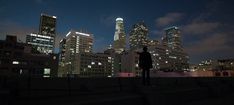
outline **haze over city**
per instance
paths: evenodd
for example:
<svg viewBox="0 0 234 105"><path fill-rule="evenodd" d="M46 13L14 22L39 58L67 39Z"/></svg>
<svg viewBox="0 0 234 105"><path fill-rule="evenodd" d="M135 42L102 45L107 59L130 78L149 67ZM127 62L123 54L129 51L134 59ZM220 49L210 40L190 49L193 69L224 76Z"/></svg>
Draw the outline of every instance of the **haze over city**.
<svg viewBox="0 0 234 105"><path fill-rule="evenodd" d="M222 0L206 0L208 1L200 0L193 1L183 0L174 1L168 0L133 0L101 0L97 1L89 0L68 0L70 1L60 0L56 1L50 0L23 0L19 1L11 0L1 0L0 3L0 38L5 39L5 34L16 35L21 41L25 42L26 35L34 32L38 32L40 14L45 13L57 16L57 21L56 52L58 52L58 42L72 29L78 30L82 29L86 30L94 35L94 52L101 52L106 49L108 45L113 44L113 41L115 29L115 19L121 16L124 20L124 26L127 37L129 36L129 32L133 24L134 24L140 21L144 21L149 30L149 38L154 39L161 40L164 34L164 28L171 26L177 26L181 29L182 41L183 46L189 55L191 63L198 63L202 60L207 59L230 58L234 57L234 46L233 40L234 18L232 10L234 9L232 1L228 0L220 1Z"/></svg>

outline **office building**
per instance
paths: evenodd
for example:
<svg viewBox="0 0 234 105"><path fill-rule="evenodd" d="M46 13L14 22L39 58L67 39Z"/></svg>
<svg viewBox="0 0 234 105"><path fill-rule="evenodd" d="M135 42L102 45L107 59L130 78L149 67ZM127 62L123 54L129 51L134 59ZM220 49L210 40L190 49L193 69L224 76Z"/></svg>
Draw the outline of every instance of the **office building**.
<svg viewBox="0 0 234 105"><path fill-rule="evenodd" d="M59 45L59 66L58 73L58 77L62 77L63 74L66 74L65 65L65 59L66 45L66 39L64 38L60 40Z"/></svg>
<svg viewBox="0 0 234 105"><path fill-rule="evenodd" d="M157 40L148 40L147 45L148 47L152 46L156 46L160 44L161 43Z"/></svg>
<svg viewBox="0 0 234 105"><path fill-rule="evenodd" d="M32 45L27 44L25 43L21 43L17 42L17 37L15 36L9 36L9 34L6 38L6 40L1 40L0 43L0 75L11 76L22 76L41 77L55 77L57 76L58 62L58 55L56 54L52 54L46 55L48 54L42 54L34 53L32 49Z"/></svg>
<svg viewBox="0 0 234 105"><path fill-rule="evenodd" d="M60 57L59 55L59 60L61 65L64 65L65 59L66 43L66 39L64 38L60 40L59 45L59 53Z"/></svg>
<svg viewBox="0 0 234 105"><path fill-rule="evenodd" d="M42 53L49 54L53 53L54 45L54 41L55 41L54 37L42 35L40 34L32 33L26 36L26 43L32 45L33 51L38 53Z"/></svg>
<svg viewBox="0 0 234 105"><path fill-rule="evenodd" d="M183 51L170 49L171 48L160 45L156 45L158 46L152 46L148 48L148 50L151 54L151 55L153 62L153 68L154 70L169 71L187 71L189 68L189 64L188 59L189 61L189 56L184 52Z"/></svg>
<svg viewBox="0 0 234 105"><path fill-rule="evenodd" d="M72 30L68 32L65 39L63 39L60 43L60 55L61 59L60 64L63 64L60 66L64 66L63 72L62 75L65 76L69 75L74 76L79 76L81 72L80 69L80 53L92 53L93 41L93 35L91 34L86 33L73 30Z"/></svg>
<svg viewBox="0 0 234 105"><path fill-rule="evenodd" d="M76 59L78 60L78 64L79 64L78 68L80 71L79 77L111 77L113 76L112 72L113 74L112 67L112 60L110 56L106 54L102 53L95 53L97 54L89 53L80 53L78 57L80 59Z"/></svg>
<svg viewBox="0 0 234 105"><path fill-rule="evenodd" d="M39 30L39 34L52 37L55 38L56 34L56 21L57 17L56 16L52 16L45 14L41 14L40 21Z"/></svg>
<svg viewBox="0 0 234 105"><path fill-rule="evenodd" d="M27 44L31 44L32 45L34 50L35 50L35 52L49 54L54 52L54 48L56 33L56 18L58 17L54 16L50 16L45 14L41 14L40 21L39 29L39 33L32 33L26 36L26 42Z"/></svg>
<svg viewBox="0 0 234 105"><path fill-rule="evenodd" d="M121 54L122 56L121 52L120 54L116 52L115 51L114 49L110 47L109 49L108 47L108 49L104 51L104 54L108 55L108 62L111 62L112 67L111 68L112 73L111 76L118 77L120 72L121 72Z"/></svg>
<svg viewBox="0 0 234 105"><path fill-rule="evenodd" d="M121 56L121 72L119 72L119 76L122 77L133 77L137 76L137 77L141 76L141 69L140 69L138 64L139 62L139 53L138 55L135 51L131 50L127 50L129 51L124 51Z"/></svg>
<svg viewBox="0 0 234 105"><path fill-rule="evenodd" d="M162 42L164 46L166 46L174 50L182 50L181 37L181 33L179 28L175 26L174 26L164 29L165 33L164 37L162 38Z"/></svg>
<svg viewBox="0 0 234 105"><path fill-rule="evenodd" d="M122 18L117 18L116 21L116 25L114 37L114 42L113 46L114 50L118 53L120 53L125 50L126 46L126 37L124 29L124 25L123 20Z"/></svg>
<svg viewBox="0 0 234 105"><path fill-rule="evenodd" d="M208 70L222 71L229 70L234 70L234 59L216 59L218 60L212 59L214 60L208 60L200 61L202 62L197 65L197 70L207 71Z"/></svg>
<svg viewBox="0 0 234 105"><path fill-rule="evenodd" d="M148 46L148 41L149 43L148 38L148 29L145 24L144 22L140 22L138 23L133 25L133 26L129 34L129 39L130 49L133 50L140 49L144 47L144 46Z"/></svg>

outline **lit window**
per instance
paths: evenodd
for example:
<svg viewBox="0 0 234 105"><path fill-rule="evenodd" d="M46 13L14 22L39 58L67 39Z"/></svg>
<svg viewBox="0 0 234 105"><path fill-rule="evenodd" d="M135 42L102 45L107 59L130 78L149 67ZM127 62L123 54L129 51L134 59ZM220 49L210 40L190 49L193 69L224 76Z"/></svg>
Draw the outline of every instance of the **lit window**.
<svg viewBox="0 0 234 105"><path fill-rule="evenodd" d="M136 67L139 67L138 63L137 65L136 63Z"/></svg>
<svg viewBox="0 0 234 105"><path fill-rule="evenodd" d="M96 64L94 63L96 62L91 62L92 65Z"/></svg>
<svg viewBox="0 0 234 105"><path fill-rule="evenodd" d="M20 68L20 74L24 73L23 72L22 68L21 70Z"/></svg>
<svg viewBox="0 0 234 105"><path fill-rule="evenodd" d="M102 65L101 61L100 63L99 61L98 65Z"/></svg>
<svg viewBox="0 0 234 105"><path fill-rule="evenodd" d="M168 63L168 61L165 61L165 63Z"/></svg>
<svg viewBox="0 0 234 105"><path fill-rule="evenodd" d="M17 61L13 61L12 64L19 64L19 62Z"/></svg>
<svg viewBox="0 0 234 105"><path fill-rule="evenodd" d="M50 77L50 73L51 69L49 68L44 68L44 76L42 77Z"/></svg>
<svg viewBox="0 0 234 105"><path fill-rule="evenodd" d="M91 68L91 65L88 65L88 68Z"/></svg>

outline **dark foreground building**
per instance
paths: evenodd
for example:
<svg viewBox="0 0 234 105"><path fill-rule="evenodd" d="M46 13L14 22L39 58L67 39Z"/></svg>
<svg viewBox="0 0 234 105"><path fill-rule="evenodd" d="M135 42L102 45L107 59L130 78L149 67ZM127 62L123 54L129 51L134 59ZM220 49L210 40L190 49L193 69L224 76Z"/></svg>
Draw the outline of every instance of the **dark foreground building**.
<svg viewBox="0 0 234 105"><path fill-rule="evenodd" d="M15 36L9 36L9 34L6 38L6 40L0 40L0 75L13 76L23 76L42 77L52 77L57 76L58 62L58 56L55 54L50 54L48 55L39 53L35 53L35 52L32 48L32 46L24 43L21 43L17 42L17 37Z"/></svg>

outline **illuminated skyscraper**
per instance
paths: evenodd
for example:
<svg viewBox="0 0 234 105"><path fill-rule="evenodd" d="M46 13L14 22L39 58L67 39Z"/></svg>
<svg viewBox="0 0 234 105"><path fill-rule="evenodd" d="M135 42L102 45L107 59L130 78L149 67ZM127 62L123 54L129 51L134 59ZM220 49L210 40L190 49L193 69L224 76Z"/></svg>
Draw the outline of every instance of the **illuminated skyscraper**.
<svg viewBox="0 0 234 105"><path fill-rule="evenodd" d="M122 18L117 18L116 21L116 28L114 38L114 46L113 46L115 51L118 53L120 53L125 50L126 42L126 36L124 31L124 27L123 20Z"/></svg>
<svg viewBox="0 0 234 105"><path fill-rule="evenodd" d="M163 45L175 50L182 50L181 39L181 34L179 28L175 26L167 28L165 30L165 35L162 40Z"/></svg>
<svg viewBox="0 0 234 105"><path fill-rule="evenodd" d="M59 56L65 56L64 61L65 70L67 70L62 72L66 74L62 74L65 75L79 75L80 73L80 54L83 53L92 53L93 39L93 35L91 34L86 33L82 32L78 32L78 31L70 30L66 36L65 41L66 39L65 45L66 43L65 48L63 48L60 50L65 49L63 53L61 51L61 54L64 54Z"/></svg>
<svg viewBox="0 0 234 105"><path fill-rule="evenodd" d="M57 17L56 16L52 16L44 14L41 14L40 21L39 30L39 34L45 35L48 36L55 37L56 33L56 19Z"/></svg>
<svg viewBox="0 0 234 105"><path fill-rule="evenodd" d="M56 16L50 16L45 14L41 14L40 21L39 29L39 33L34 33L27 35L26 42L27 44L31 44L34 50L41 53L47 53L45 54L53 53L55 41L56 31L55 32L56 28Z"/></svg>
<svg viewBox="0 0 234 105"><path fill-rule="evenodd" d="M133 26L130 32L130 39L129 37L130 49L133 50L137 49L141 49L144 47L142 46L147 46L148 44L148 37L147 39L148 34L148 30L145 24L143 23L145 22L140 22L134 25Z"/></svg>

